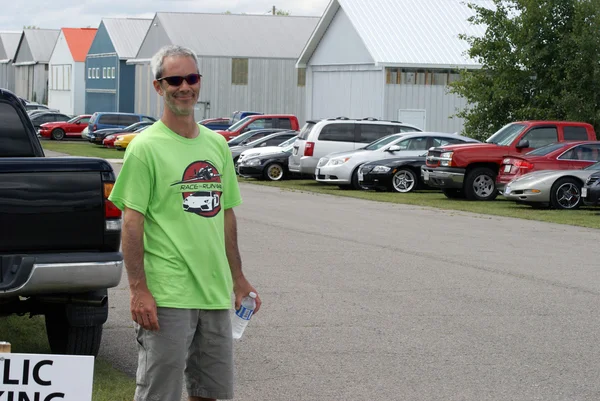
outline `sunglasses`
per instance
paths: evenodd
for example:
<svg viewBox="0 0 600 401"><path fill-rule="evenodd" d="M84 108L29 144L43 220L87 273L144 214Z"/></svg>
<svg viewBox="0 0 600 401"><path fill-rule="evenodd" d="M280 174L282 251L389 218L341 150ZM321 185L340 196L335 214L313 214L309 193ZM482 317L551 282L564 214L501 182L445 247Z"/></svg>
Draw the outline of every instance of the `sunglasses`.
<svg viewBox="0 0 600 401"><path fill-rule="evenodd" d="M183 83L184 79L189 85L193 85L197 84L202 76L203 75L197 74L190 74L186 76L175 76L163 77L156 80L160 81L165 80L169 85L174 86L179 86Z"/></svg>

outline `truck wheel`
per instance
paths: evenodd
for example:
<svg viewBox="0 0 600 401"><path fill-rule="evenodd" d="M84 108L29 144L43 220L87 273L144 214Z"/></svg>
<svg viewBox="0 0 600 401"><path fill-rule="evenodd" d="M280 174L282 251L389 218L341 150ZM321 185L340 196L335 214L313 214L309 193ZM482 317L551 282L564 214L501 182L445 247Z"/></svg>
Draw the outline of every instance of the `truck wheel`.
<svg viewBox="0 0 600 401"><path fill-rule="evenodd" d="M83 326L73 326L69 324L63 308L57 308L56 310L50 311L45 314L45 322L48 340L52 353L56 354L79 355L93 355L95 358L98 354L101 342L103 325Z"/></svg>
<svg viewBox="0 0 600 401"><path fill-rule="evenodd" d="M54 129L51 134L52 139L56 140L60 140L64 139L65 135L65 131L59 128L55 129Z"/></svg>
<svg viewBox="0 0 600 401"><path fill-rule="evenodd" d="M470 171L465 178L464 189L466 198L470 200L480 200L485 201L490 200L494 200L498 195L495 184L496 175L490 168L484 167L478 167Z"/></svg>
<svg viewBox="0 0 600 401"><path fill-rule="evenodd" d="M448 198L451 199L459 199L464 198L464 195L463 190L459 189L442 189L443 194Z"/></svg>
<svg viewBox="0 0 600 401"><path fill-rule="evenodd" d="M572 178L563 178L556 181L552 186L550 194L550 201L553 208L558 209L568 209L573 210L578 208L582 202L581 193L581 183Z"/></svg>

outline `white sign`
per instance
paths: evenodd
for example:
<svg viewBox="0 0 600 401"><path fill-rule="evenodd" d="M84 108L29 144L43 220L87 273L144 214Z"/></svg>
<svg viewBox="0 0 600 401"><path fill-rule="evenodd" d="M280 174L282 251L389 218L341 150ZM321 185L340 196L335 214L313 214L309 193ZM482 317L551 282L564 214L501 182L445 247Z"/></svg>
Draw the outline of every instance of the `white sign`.
<svg viewBox="0 0 600 401"><path fill-rule="evenodd" d="M1 353L0 358L0 401L91 401L92 397L94 362L94 356L29 354Z"/></svg>

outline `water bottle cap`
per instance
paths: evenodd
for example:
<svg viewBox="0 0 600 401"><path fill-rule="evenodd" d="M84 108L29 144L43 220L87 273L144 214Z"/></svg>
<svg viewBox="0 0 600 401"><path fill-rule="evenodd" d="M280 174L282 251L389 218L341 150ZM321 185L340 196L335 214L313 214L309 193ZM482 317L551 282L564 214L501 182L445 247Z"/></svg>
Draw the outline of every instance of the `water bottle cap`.
<svg viewBox="0 0 600 401"><path fill-rule="evenodd" d="M257 296L258 295L254 292L250 292L249 295L251 298L256 298Z"/></svg>

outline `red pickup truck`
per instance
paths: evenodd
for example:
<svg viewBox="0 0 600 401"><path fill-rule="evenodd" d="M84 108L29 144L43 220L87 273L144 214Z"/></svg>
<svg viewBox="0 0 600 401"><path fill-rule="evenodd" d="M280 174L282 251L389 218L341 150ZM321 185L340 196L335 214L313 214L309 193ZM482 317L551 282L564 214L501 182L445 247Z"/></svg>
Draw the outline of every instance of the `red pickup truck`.
<svg viewBox="0 0 600 401"><path fill-rule="evenodd" d="M297 118L295 115L287 114L266 114L262 115L251 115L244 118L231 126L226 130L216 130L216 132L224 136L228 141L243 133L251 130L277 128L281 129L299 131L299 123Z"/></svg>
<svg viewBox="0 0 600 401"><path fill-rule="evenodd" d="M451 145L429 149L426 159L426 165L422 166L421 173L424 183L432 187L440 188L448 198L466 198L470 200L494 200L498 194L496 186L496 177L500 166L504 157L515 155L522 155L532 150L545 145L556 142L588 140L596 141L596 134L592 125L579 122L551 121L521 121L508 124L499 130L483 143Z"/></svg>

